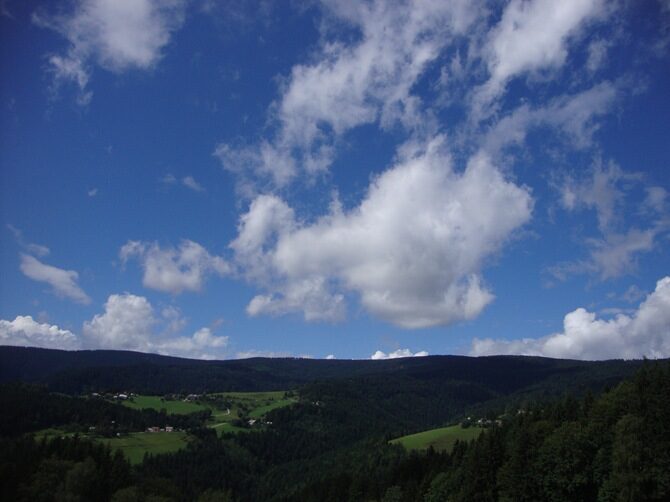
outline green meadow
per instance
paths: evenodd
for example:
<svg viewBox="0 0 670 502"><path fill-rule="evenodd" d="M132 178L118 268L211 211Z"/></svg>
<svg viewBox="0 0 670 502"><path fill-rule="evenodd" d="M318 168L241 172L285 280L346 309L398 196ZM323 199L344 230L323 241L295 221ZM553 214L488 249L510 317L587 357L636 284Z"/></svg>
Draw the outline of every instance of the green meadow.
<svg viewBox="0 0 670 502"><path fill-rule="evenodd" d="M80 437L99 442L108 444L113 449L119 449L128 459L133 464L141 463L145 453L155 454L166 453L176 451L186 446L188 434L184 432L158 432L154 433L144 432L134 432L115 437L103 437L93 433L80 433L66 432L59 429L52 428L39 431L33 434L38 441L44 438L51 439L58 437L73 437L77 435Z"/></svg>
<svg viewBox="0 0 670 502"><path fill-rule="evenodd" d="M136 395L129 399L120 402L125 406L136 409L153 409L159 411L164 408L168 414L187 414L203 410L209 407L192 401L172 400L166 400L159 396Z"/></svg>
<svg viewBox="0 0 670 502"><path fill-rule="evenodd" d="M216 429L219 435L229 432L245 432L251 429L234 425L234 421L244 418L259 419L272 410L296 403L299 399L293 396L287 397L285 391L274 391L270 392L231 392L212 394L208 396L228 404L224 407L218 408L212 408L212 419L209 426Z"/></svg>
<svg viewBox="0 0 670 502"><path fill-rule="evenodd" d="M423 450L432 446L435 450L451 452L456 441L469 441L477 438L485 429L472 426L464 429L460 424L442 428L434 429L402 437L389 441L393 444L399 444L403 446L408 450Z"/></svg>
<svg viewBox="0 0 670 502"><path fill-rule="evenodd" d="M122 405L137 409L150 409L159 410L164 409L169 414L186 414L207 409L211 410L212 416L208 425L216 430L219 435L230 432L246 432L251 429L233 424L237 419L260 419L269 412L275 409L290 405L298 401L296 396L286 397L286 391L269 391L267 392L230 392L206 394L194 401L167 400L159 396L137 395L130 399L122 401Z"/></svg>
<svg viewBox="0 0 670 502"><path fill-rule="evenodd" d="M173 452L185 447L187 444L187 434L184 432L158 432L154 433L144 432L135 432L112 438L97 438L98 441L108 443L112 448L121 450L132 464L137 464L142 462L145 453L157 454Z"/></svg>
<svg viewBox="0 0 670 502"><path fill-rule="evenodd" d="M168 414L186 414L208 409L213 413L207 425L215 430L220 437L225 433L247 432L265 426L260 422L252 427L240 427L238 420L260 419L272 410L293 404L299 400L296 396L287 397L285 391L275 391L271 392L234 392L210 394L202 396L196 401L166 400L159 396L138 395L121 403L125 406L137 409L165 410ZM121 450L131 463L136 464L141 462L145 453L158 454L176 451L186 446L188 439L187 432L135 432L109 438L99 436L94 432L78 434L82 437L109 444L112 448ZM35 438L72 437L75 433L53 428L35 432Z"/></svg>

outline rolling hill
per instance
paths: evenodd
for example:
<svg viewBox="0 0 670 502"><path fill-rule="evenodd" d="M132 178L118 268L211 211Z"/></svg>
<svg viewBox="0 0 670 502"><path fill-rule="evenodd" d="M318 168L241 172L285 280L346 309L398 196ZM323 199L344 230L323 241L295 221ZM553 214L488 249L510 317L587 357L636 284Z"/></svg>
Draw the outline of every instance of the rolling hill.
<svg viewBox="0 0 670 502"><path fill-rule="evenodd" d="M315 382L391 375L396 378L420 382L465 382L492 398L520 391L560 392L566 388L611 386L634 372L642 362L617 360L593 362L518 356L467 357L463 356L433 356L376 361L370 360L324 360L289 358L254 358L241 360L203 361L126 351L66 351L49 349L0 346L0 382L19 381L46 385L50 390L74 394L91 391L116 391L123 390L156 395L174 392L264 391L289 389Z"/></svg>

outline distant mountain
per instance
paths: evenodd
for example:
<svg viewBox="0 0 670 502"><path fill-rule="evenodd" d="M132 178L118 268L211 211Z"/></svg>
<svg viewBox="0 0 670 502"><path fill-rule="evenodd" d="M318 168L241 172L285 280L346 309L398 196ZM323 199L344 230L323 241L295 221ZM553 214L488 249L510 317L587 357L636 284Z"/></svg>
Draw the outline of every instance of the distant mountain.
<svg viewBox="0 0 670 502"><path fill-rule="evenodd" d="M35 348L0 346L0 382L20 381L44 384L52 390L69 393L106 390L126 390L149 394L182 392L281 390L319 381L366 379L382 385L387 377L417 383L461 382L484 393L491 399L517 392L559 393L565 389L584 388L598 388L611 385L632 374L642 362L617 360L593 362L518 356L494 356L477 358L461 356L433 356L376 361L370 360L323 360L288 358L256 358L240 360L204 361L126 351L95 350L91 351L69 351Z"/></svg>

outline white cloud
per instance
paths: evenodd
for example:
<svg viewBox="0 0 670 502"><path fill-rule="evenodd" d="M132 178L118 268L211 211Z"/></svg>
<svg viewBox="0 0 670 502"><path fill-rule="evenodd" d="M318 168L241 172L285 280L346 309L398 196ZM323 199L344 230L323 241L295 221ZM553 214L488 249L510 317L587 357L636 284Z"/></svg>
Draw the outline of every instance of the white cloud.
<svg viewBox="0 0 670 502"><path fill-rule="evenodd" d="M343 291L358 293L363 306L374 315L399 326L414 328L447 324L476 317L494 296L483 284L480 272L487 259L501 248L513 232L530 219L532 200L527 190L506 180L484 155L473 158L462 173L454 171L440 137L427 144L405 149L407 153L397 164L374 180L361 204L346 213L335 200L328 214L311 224L298 222L290 207L276 196L258 196L240 221L238 238L231 244L236 259L251 280L269 292L254 298L248 307L249 314L302 312L307 319L340 319L344 308Z"/></svg>
<svg viewBox="0 0 670 502"><path fill-rule="evenodd" d="M398 349L394 351L389 353L385 353L379 350L378 350L373 354L371 355L370 359L375 360L394 359L398 358L415 357L422 357L430 355L425 351L419 351L415 353L412 352L408 349Z"/></svg>
<svg viewBox="0 0 670 502"><path fill-rule="evenodd" d="M0 320L0 345L23 346L30 346L46 348L70 350L79 348L79 342L76 336L68 330L62 329L55 325L51 325L46 323L38 323L30 316L18 316L12 321Z"/></svg>
<svg viewBox="0 0 670 502"><path fill-rule="evenodd" d="M295 357L292 353L284 351L272 351L260 350L250 349L252 350L241 351L236 353L235 358L238 359L261 358L291 358Z"/></svg>
<svg viewBox="0 0 670 502"><path fill-rule="evenodd" d="M186 0L77 0L69 12L48 13L42 9L33 15L33 20L37 25L52 29L68 40L68 49L63 53L55 53L48 57L56 86L66 82L73 82L79 89L79 102L84 105L90 102L92 94L87 88L91 72L89 67L92 62L110 71L118 73L131 69L148 69L153 67L162 56L162 51L168 43L173 32L180 28L184 15Z"/></svg>
<svg viewBox="0 0 670 502"><path fill-rule="evenodd" d="M658 281L655 290L643 301L632 315L621 314L609 320L598 319L595 314L580 307L565 316L563 332L536 339L503 340L483 339L474 339L472 346L471 355L515 354L548 356L546 357L596 360L618 358L628 359L645 357L656 358L670 358L670 277L665 277Z"/></svg>
<svg viewBox="0 0 670 502"><path fill-rule="evenodd" d="M199 244L189 240L183 240L177 248L172 247L162 248L156 243L149 243L137 241L129 241L120 249L119 256L124 264L131 258L137 258L144 270L143 283L146 287L178 295L184 291L200 291L208 275L213 274L224 276L230 272L230 266L223 258L209 254L206 249Z"/></svg>
<svg viewBox="0 0 670 502"><path fill-rule="evenodd" d="M303 279L290 281L284 284L280 292L268 295L257 295L251 300L246 309L247 314L251 316L266 315L281 315L291 312L302 311L305 319L309 321L339 321L344 319L346 309L344 295L331 293L328 286L328 278L316 276Z"/></svg>
<svg viewBox="0 0 670 502"><path fill-rule="evenodd" d="M606 4L601 0L565 0L557 2L553 0L513 0L506 5L499 23L490 33L484 51L489 73L489 80L477 90L474 96L474 111L477 116L488 105L503 93L508 82L516 76L562 66L567 57L569 43L589 21L602 16L606 13Z"/></svg>
<svg viewBox="0 0 670 502"><path fill-rule="evenodd" d="M295 65L282 85L280 98L271 108L272 118L277 127L274 139L247 147L236 147L223 143L215 151L226 169L240 173L251 171L256 175L270 179L278 186L283 186L301 171L313 175L327 169L334 157L333 141L348 130L364 124L378 123L383 129L398 124L409 130L423 129L429 121L424 115L420 98L411 90L428 67L455 36L463 34L481 12L479 2L458 1L448 2L417 2L398 3L379 0L359 3L324 2L327 27L329 22L341 27L343 22L358 31L360 35L352 44L330 36L331 32L326 28L321 48L310 63Z"/></svg>
<svg viewBox="0 0 670 502"><path fill-rule="evenodd" d="M201 328L191 336L173 337L175 319L180 319L179 312L172 307L168 307L162 311L162 319L157 317L151 303L144 297L125 293L110 295L104 307L104 313L96 315L90 321L86 321L83 326L83 335L88 346L95 348L103 348L133 350L162 353L161 354L209 359L220 356L221 350L226 348L229 340L227 336L216 336L210 328ZM161 328L165 329L169 336L161 335ZM184 327L181 322L179 328Z"/></svg>
<svg viewBox="0 0 670 502"><path fill-rule="evenodd" d="M96 188L92 188L87 191L87 195L92 198L96 196L98 192L98 189Z"/></svg>
<svg viewBox="0 0 670 502"><path fill-rule="evenodd" d="M145 350L149 345L153 330L157 322L152 306L146 298L127 293L110 295L104 307L106 311L102 314L97 314L89 321L84 322L83 333L87 340L93 347L135 350Z"/></svg>
<svg viewBox="0 0 670 502"><path fill-rule="evenodd" d="M326 360L335 360L336 358L336 356L334 354L330 354L325 357Z"/></svg>
<svg viewBox="0 0 670 502"><path fill-rule="evenodd" d="M205 327L198 330L190 337L180 337L152 345L155 350L160 353L174 355L178 355L190 357L197 357L201 359L212 359L217 357L210 353L210 349L222 349L228 346L229 337L225 336L215 336L212 332L210 328Z"/></svg>
<svg viewBox="0 0 670 502"><path fill-rule="evenodd" d="M188 188L194 191L199 192L204 192L205 190L206 189L191 176L190 175L185 177L182 180L182 184Z"/></svg>
<svg viewBox="0 0 670 502"><path fill-rule="evenodd" d="M66 297L76 302L88 305L91 301L89 297L81 288L77 283L78 275L77 271L60 269L56 267L42 263L32 256L21 253L20 270L28 277L33 280L40 282L45 282L53 288L55 294L59 296Z"/></svg>

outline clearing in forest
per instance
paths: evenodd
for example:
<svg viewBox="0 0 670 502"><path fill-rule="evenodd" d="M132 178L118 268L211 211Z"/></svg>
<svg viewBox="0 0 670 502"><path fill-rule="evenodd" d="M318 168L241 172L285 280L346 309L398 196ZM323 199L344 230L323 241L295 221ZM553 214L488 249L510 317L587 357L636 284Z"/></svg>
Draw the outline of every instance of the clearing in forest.
<svg viewBox="0 0 670 502"><path fill-rule="evenodd" d="M486 429L473 426L463 428L460 424L447 427L430 430L394 439L389 443L402 445L408 450L424 450L432 446L435 450L451 452L456 441L469 441L475 439Z"/></svg>

